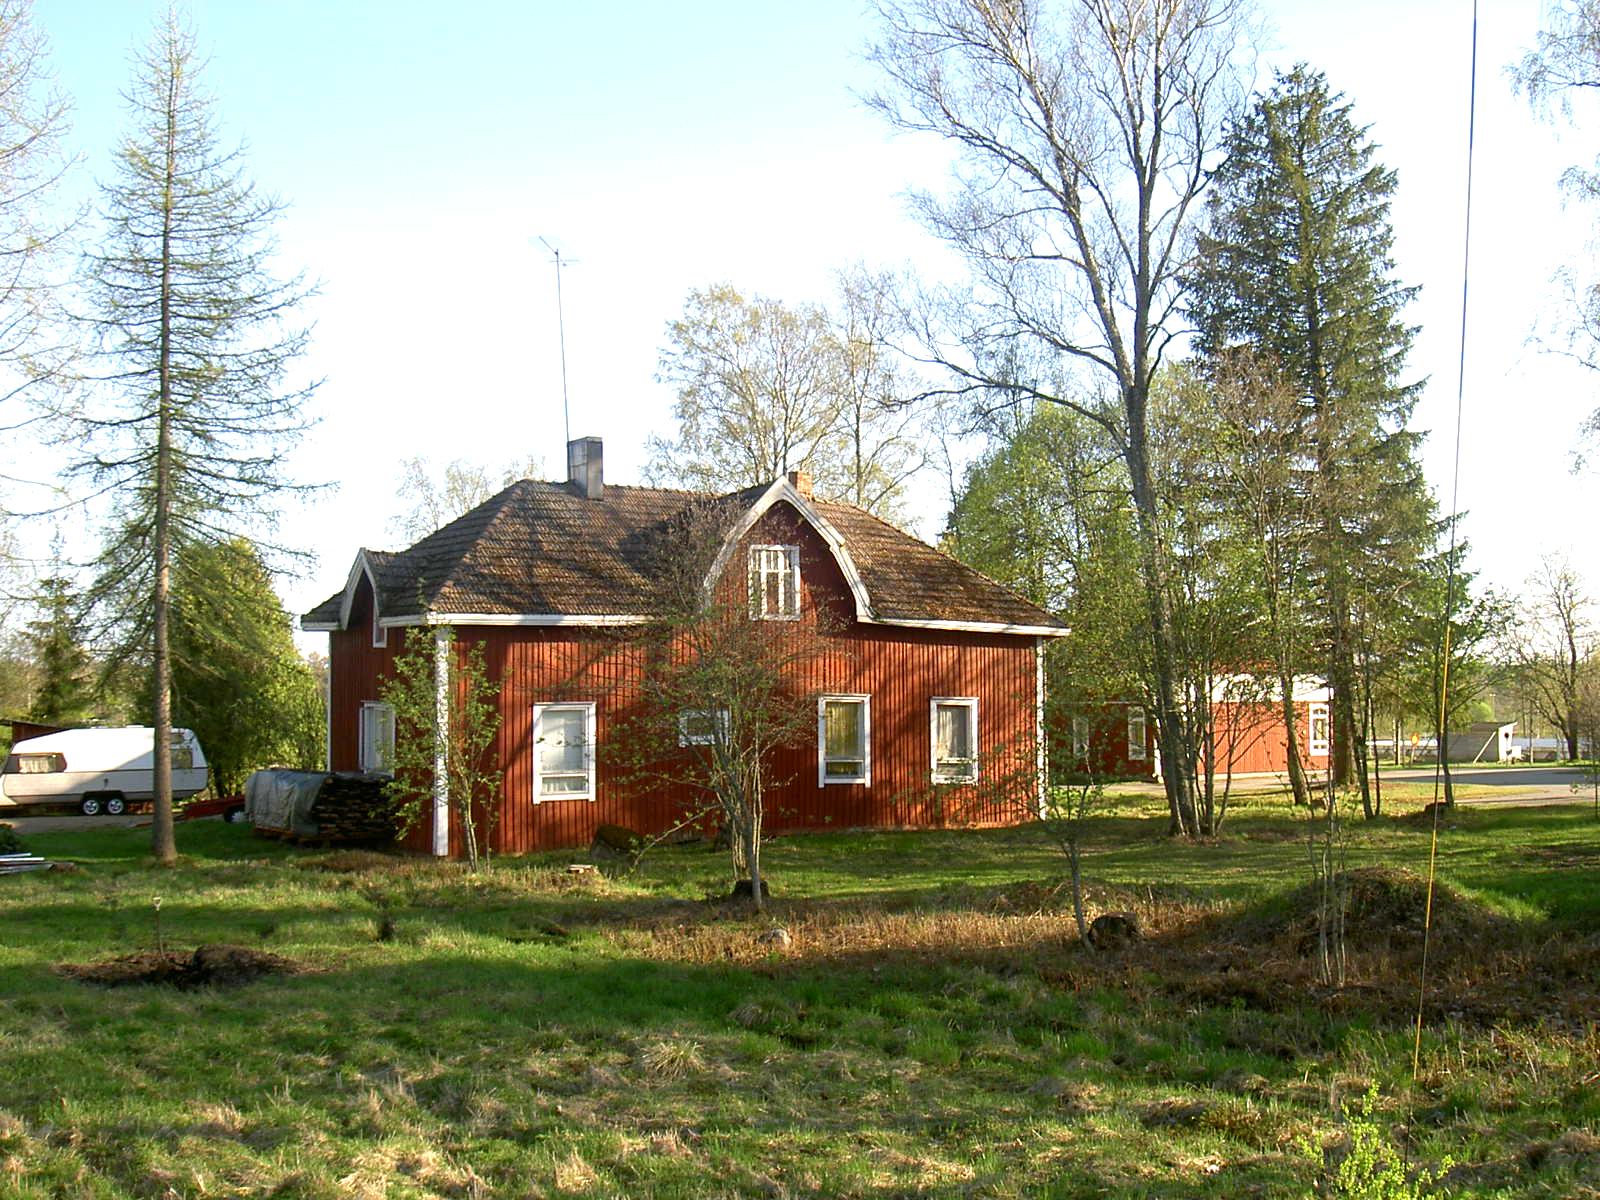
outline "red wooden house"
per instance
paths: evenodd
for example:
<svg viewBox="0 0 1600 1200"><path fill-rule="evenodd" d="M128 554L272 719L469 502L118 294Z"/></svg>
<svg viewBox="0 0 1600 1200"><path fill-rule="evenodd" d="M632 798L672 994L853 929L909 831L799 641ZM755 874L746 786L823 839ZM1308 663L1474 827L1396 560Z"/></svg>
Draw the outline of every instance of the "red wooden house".
<svg viewBox="0 0 1600 1200"><path fill-rule="evenodd" d="M1052 760L1055 770L1106 778L1161 778L1162 768L1153 717L1141 702L1133 701L1077 705L1061 710L1051 731ZM1274 682L1243 674L1218 678L1213 684L1210 711L1216 778L1287 774L1288 746L1279 686ZM1306 771L1314 773L1328 769L1331 690L1321 681L1302 676L1294 681L1293 709L1301 763Z"/></svg>
<svg viewBox="0 0 1600 1200"><path fill-rule="evenodd" d="M792 621L823 644L799 685L817 697L817 738L788 748L772 771L780 786L766 800L768 828L918 827L951 819L990 824L1011 821L1043 797L1042 668L1044 639L1066 634L1059 620L956 561L860 509L815 498L804 473L724 497L604 484L598 438L570 444L568 482L520 481L401 553L360 550L343 589L303 618L302 628L330 633L329 769L381 769L394 715L379 701L382 680L409 639L431 638L442 666L453 646L482 644L490 677L501 680L498 757L504 771L502 811L491 848L503 854L586 844L602 822L646 833L664 830L699 804L688 786L640 788L604 754L608 736L637 699L646 655L636 633L653 621L652 546L693 505L712 502L727 522L713 575L749 592L749 619ZM439 855L460 853L460 837L441 792L409 844ZM1027 779L1030 797L1023 807L983 786L998 779ZM440 670L440 704L449 704L448 672Z"/></svg>

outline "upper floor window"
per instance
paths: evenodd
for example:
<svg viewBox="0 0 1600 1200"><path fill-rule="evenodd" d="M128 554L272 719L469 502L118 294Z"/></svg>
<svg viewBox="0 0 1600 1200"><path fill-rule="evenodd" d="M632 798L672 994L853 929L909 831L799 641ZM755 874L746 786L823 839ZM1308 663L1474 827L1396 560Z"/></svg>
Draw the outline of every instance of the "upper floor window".
<svg viewBox="0 0 1600 1200"><path fill-rule="evenodd" d="M799 546L751 546L749 553L749 587L751 616L759 619L786 620L798 619L800 612L799 587L800 583Z"/></svg>
<svg viewBox="0 0 1600 1200"><path fill-rule="evenodd" d="M978 727L976 698L940 698L932 699L930 713L932 748L932 774L934 782L975 782L978 774Z"/></svg>
<svg viewBox="0 0 1600 1200"><path fill-rule="evenodd" d="M363 702L360 712L358 768L364 772L392 772L395 717L392 706L378 702Z"/></svg>

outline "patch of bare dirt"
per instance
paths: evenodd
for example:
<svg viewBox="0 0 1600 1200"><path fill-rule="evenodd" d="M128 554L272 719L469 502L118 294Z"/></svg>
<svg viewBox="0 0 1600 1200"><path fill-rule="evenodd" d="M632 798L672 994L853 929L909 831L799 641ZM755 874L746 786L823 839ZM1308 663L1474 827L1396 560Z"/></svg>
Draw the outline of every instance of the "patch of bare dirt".
<svg viewBox="0 0 1600 1200"><path fill-rule="evenodd" d="M378 871L392 872L414 865L415 860L410 860L400 855L367 850L352 849L336 851L303 860L298 865L305 869L321 870L334 873L361 874Z"/></svg>
<svg viewBox="0 0 1600 1200"><path fill-rule="evenodd" d="M266 976L299 973L304 969L292 960L267 952L237 945L215 944L201 946L190 953L175 951L148 951L85 964L59 964L56 969L59 974L84 982L109 987L139 984L153 984L187 990L209 987L234 988Z"/></svg>

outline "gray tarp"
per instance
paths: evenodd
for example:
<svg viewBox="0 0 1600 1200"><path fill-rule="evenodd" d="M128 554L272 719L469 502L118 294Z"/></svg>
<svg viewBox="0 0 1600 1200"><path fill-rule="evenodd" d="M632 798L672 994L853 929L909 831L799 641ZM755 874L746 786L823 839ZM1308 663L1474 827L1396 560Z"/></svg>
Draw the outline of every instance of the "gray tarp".
<svg viewBox="0 0 1600 1200"><path fill-rule="evenodd" d="M327 773L268 768L251 773L245 785L245 815L256 827L281 831L304 837L315 837L321 832L312 815L312 809L320 790L328 777Z"/></svg>

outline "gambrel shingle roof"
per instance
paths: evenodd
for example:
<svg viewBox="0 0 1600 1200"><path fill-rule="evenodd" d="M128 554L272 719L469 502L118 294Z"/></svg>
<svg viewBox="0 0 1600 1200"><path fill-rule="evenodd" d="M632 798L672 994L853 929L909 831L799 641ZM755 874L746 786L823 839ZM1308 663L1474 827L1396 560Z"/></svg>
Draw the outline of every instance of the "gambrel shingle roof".
<svg viewBox="0 0 1600 1200"><path fill-rule="evenodd" d="M962 563L858 508L801 496L787 480L718 497L687 491L606 485L600 498L586 498L575 484L521 480L400 553L361 550L345 589L303 616L304 629L347 628L355 588L363 574L371 580L381 624L456 623L465 616L477 623L624 623L651 617L652 567L675 521L696 506L710 506L725 515L730 531L746 527L775 503L789 503L829 541L855 597L858 619L874 623L940 627L972 627L1053 636L1067 631L1055 617Z"/></svg>

